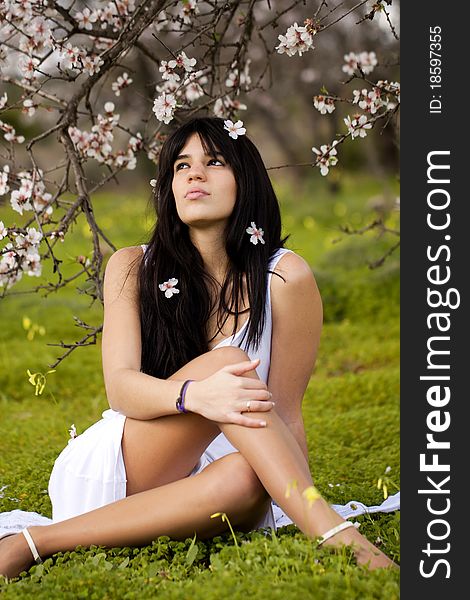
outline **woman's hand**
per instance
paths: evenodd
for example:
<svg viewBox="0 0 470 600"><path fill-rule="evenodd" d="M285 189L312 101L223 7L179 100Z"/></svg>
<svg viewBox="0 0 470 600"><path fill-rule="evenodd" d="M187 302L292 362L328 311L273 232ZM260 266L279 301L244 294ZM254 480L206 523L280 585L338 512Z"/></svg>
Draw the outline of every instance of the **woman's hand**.
<svg viewBox="0 0 470 600"><path fill-rule="evenodd" d="M267 386L262 380L242 376L246 372L254 370L259 363L259 358L253 361L245 361L224 367L205 379L191 382L187 389L185 399L185 406L187 410L201 415L210 420L221 423L231 423L251 427L266 427L265 421L244 416L248 412L268 412L275 404L269 400L273 395L267 390Z"/></svg>

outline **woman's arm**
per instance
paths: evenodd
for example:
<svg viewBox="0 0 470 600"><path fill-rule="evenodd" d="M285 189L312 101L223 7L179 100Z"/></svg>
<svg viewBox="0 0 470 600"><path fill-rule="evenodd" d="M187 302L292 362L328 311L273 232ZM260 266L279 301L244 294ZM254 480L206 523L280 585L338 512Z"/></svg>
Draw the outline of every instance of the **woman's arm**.
<svg viewBox="0 0 470 600"><path fill-rule="evenodd" d="M104 380L109 404L112 408L132 418L146 420L177 413L175 402L181 387L181 381L159 379L140 372L141 356L141 339L138 297L137 273L143 255L142 247L121 248L111 256L106 267L104 282L104 317L102 341L102 359Z"/></svg>
<svg viewBox="0 0 470 600"><path fill-rule="evenodd" d="M137 274L142 255L140 246L120 249L110 257L106 268L104 286L104 318L102 348L103 373L109 405L114 409L129 417L140 420L148 420L177 413L175 402L181 388L183 377L178 376L179 371L168 379L160 379L140 372L141 356L141 337L138 295ZM253 427L260 427L260 421L243 414L248 399L252 401L253 410L266 411L272 410L271 396L264 381L242 376L256 367L249 360L224 366L209 376L190 384L186 397L186 408L216 422L233 423ZM225 352L222 348L214 352Z"/></svg>
<svg viewBox="0 0 470 600"><path fill-rule="evenodd" d="M279 260L275 270L285 278L285 282L274 274L271 280L271 299L273 323L271 360L268 384L268 389L273 395L273 399L276 403L276 411L290 429L307 459L307 448L301 408L304 394L314 367L320 338L323 316L321 297L310 267L303 258L295 254L288 253Z"/></svg>

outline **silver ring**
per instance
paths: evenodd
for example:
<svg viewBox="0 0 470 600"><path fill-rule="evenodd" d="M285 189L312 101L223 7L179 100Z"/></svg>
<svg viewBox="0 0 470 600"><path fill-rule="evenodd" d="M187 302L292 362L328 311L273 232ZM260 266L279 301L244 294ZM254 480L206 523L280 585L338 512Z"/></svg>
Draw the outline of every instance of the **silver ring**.
<svg viewBox="0 0 470 600"><path fill-rule="evenodd" d="M248 413L249 412L250 412L251 401L247 401L246 405Z"/></svg>

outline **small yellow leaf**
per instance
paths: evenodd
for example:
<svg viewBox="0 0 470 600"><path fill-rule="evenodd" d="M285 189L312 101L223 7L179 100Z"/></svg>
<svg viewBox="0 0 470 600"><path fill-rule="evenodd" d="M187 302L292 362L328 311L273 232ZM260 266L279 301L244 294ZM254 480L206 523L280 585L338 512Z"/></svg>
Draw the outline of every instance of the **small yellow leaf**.
<svg viewBox="0 0 470 600"><path fill-rule="evenodd" d="M23 316L22 323L24 329L27 330L29 329L31 325L31 321L27 316Z"/></svg>

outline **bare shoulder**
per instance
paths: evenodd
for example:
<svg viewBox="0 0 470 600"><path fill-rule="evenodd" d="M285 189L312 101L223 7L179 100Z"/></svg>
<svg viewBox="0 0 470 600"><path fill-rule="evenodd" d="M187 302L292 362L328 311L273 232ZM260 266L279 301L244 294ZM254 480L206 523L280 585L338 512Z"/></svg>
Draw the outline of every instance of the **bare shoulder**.
<svg viewBox="0 0 470 600"><path fill-rule="evenodd" d="M306 260L294 252L288 252L279 260L273 272L278 273L281 277L273 275L271 282L271 290L273 315L283 315L287 316L292 311L298 315L302 313L304 309L317 313L321 318L322 310L322 306L320 294L312 269Z"/></svg>
<svg viewBox="0 0 470 600"><path fill-rule="evenodd" d="M143 251L141 246L130 246L128 247L124 247L117 250L111 255L107 263L106 269L109 269L114 271L123 268L128 267L134 262L139 262L143 255Z"/></svg>
<svg viewBox="0 0 470 600"><path fill-rule="evenodd" d="M120 296L122 291L126 291L126 296L134 297L136 288L138 269L143 256L143 251L141 246L131 246L119 249L111 255L106 265L104 283L104 298L105 304L116 299Z"/></svg>
<svg viewBox="0 0 470 600"><path fill-rule="evenodd" d="M299 292L305 289L306 290L314 288L318 291L314 275L310 266L304 258L293 252L288 252L281 257L275 267L274 272L282 277L272 276L271 290L275 293L278 292L282 294L287 291L290 292L295 289Z"/></svg>

